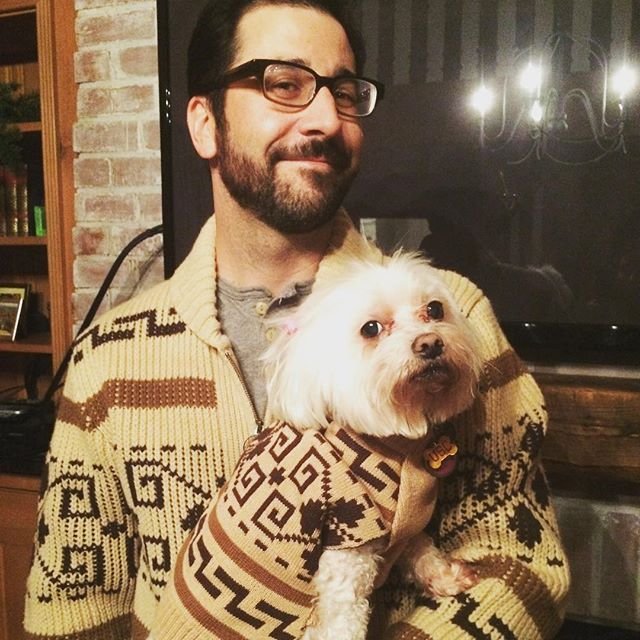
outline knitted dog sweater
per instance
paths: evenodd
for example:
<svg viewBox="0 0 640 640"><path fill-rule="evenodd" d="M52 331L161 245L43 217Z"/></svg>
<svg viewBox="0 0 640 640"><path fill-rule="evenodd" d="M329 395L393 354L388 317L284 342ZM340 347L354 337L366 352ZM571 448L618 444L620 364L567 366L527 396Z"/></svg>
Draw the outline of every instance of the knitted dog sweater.
<svg viewBox="0 0 640 640"><path fill-rule="evenodd" d="M423 530L433 511L436 489L435 478L427 472L423 456L426 439L370 438L333 425L328 431L298 430L285 423L278 423L251 441L226 487L221 491L216 502L206 511L179 555L175 573L164 594L153 629L153 640L192 640L208 638L226 640L270 638L293 640L300 637L309 618L314 590L311 583L323 549L352 549L377 540L381 543L380 551L396 551L412 536ZM242 608L235 606L241 599Z"/></svg>
<svg viewBox="0 0 640 640"><path fill-rule="evenodd" d="M228 339L221 332L216 311L215 215L204 227L191 252L171 278L109 312L77 339L47 460L25 607L25 626L29 640L124 640L146 638L180 549L216 493L228 479L259 419L250 403ZM468 280L454 273L442 274L475 332L484 364L479 397L471 410L452 421L452 434L459 450L456 471L439 483L437 507L431 520L440 549L473 564L480 581L463 595L431 600L398 581L393 572L375 595L373 638L388 640L460 640L495 638L552 639L560 625L570 578L539 456L546 426L546 413L540 390L503 335L487 298ZM343 213L336 221L329 251L319 267L317 280L343 260L371 251Z"/></svg>

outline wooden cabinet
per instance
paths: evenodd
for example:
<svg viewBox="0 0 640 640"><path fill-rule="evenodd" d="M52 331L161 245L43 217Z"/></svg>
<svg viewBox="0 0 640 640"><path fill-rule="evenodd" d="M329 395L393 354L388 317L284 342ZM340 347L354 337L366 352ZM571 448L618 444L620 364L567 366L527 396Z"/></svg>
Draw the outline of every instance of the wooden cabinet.
<svg viewBox="0 0 640 640"><path fill-rule="evenodd" d="M20 640L25 637L22 628L25 586L31 558L33 537L35 533L39 478L0 474L0 640Z"/></svg>
<svg viewBox="0 0 640 640"><path fill-rule="evenodd" d="M18 125L29 148L25 161L31 164L36 175L35 182L42 194L41 199L46 211L47 237L16 237L0 236L0 282L8 284L21 283L29 284L34 295L37 312L28 336L14 341L0 340L0 399L26 397L25 374L41 379L36 392L41 393L46 386L47 378L61 360L71 340L71 272L73 260L70 237L73 220L73 173L72 126L75 119L75 81L73 75L73 56L75 48L74 27L75 12L73 0L0 0L0 67L9 73L13 67L24 65L36 70L37 90L40 96L40 121Z"/></svg>
<svg viewBox="0 0 640 640"><path fill-rule="evenodd" d="M542 452L545 465L553 486L569 490L578 488L589 495L636 495L640 484L640 379L613 379L545 374L537 374L536 378L544 394L549 416L549 428Z"/></svg>
<svg viewBox="0 0 640 640"><path fill-rule="evenodd" d="M72 127L75 120L76 97L73 60L75 49L75 0L0 0L0 69L24 63L36 70L35 79L40 99L40 121L19 125L30 154L28 158L40 175L35 179L41 190L47 221L47 237L0 237L0 284L28 283L36 294L39 308L48 322L16 342L0 340L0 400L25 397L25 375L34 367L43 368L36 394L42 393L52 372L59 364L70 342L72 329L71 294L73 255L70 239L73 222L74 185L73 177ZM28 572L36 523L36 512L39 478L0 473L0 640L21 640L26 577Z"/></svg>

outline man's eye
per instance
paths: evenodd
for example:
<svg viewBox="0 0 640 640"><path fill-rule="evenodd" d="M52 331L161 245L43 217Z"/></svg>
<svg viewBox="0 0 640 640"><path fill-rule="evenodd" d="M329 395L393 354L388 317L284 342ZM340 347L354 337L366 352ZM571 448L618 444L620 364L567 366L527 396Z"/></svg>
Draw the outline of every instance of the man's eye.
<svg viewBox="0 0 640 640"><path fill-rule="evenodd" d="M284 79L271 80L267 88L269 92L281 96L294 96L299 94L302 90L302 86L300 82L298 82L291 78L282 78Z"/></svg>
<svg viewBox="0 0 640 640"><path fill-rule="evenodd" d="M380 335L383 331L383 327L381 323L377 321L373 320L367 322L361 327L360 331L361 335L365 338L374 338Z"/></svg>
<svg viewBox="0 0 640 640"><path fill-rule="evenodd" d="M343 88L339 88L334 91L334 99L342 106L353 106L357 101L357 97L353 91L347 90Z"/></svg>
<svg viewBox="0 0 640 640"><path fill-rule="evenodd" d="M444 316L444 308L442 302L435 300L437 301L432 301L427 304L427 315L430 320L441 320Z"/></svg>

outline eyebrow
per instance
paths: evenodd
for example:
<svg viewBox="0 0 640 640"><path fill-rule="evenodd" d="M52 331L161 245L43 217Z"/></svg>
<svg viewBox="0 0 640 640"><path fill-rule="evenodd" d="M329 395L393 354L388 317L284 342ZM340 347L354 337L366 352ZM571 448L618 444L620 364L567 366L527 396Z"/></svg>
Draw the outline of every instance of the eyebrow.
<svg viewBox="0 0 640 640"><path fill-rule="evenodd" d="M340 67L336 73L330 76L324 76L327 77L341 77L346 76L351 77L355 77L357 73L345 67ZM309 61L305 59L299 58L288 58L286 59L282 59L282 62L290 62L300 64L305 66L313 70L313 68Z"/></svg>

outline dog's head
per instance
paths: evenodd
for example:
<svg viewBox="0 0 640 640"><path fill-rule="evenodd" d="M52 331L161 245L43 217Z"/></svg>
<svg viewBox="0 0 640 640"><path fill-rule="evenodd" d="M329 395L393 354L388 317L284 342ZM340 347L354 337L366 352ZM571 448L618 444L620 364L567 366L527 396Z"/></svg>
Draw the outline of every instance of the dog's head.
<svg viewBox="0 0 640 640"><path fill-rule="evenodd" d="M430 425L448 419L469 407L475 394L480 365L472 331L436 270L418 256L398 253L382 264L355 260L339 276L316 284L311 294L292 315L282 323L283 330L265 354L270 405L273 416L302 428L324 428L333 420L356 431L376 436L401 435L415 439L426 434Z"/></svg>

